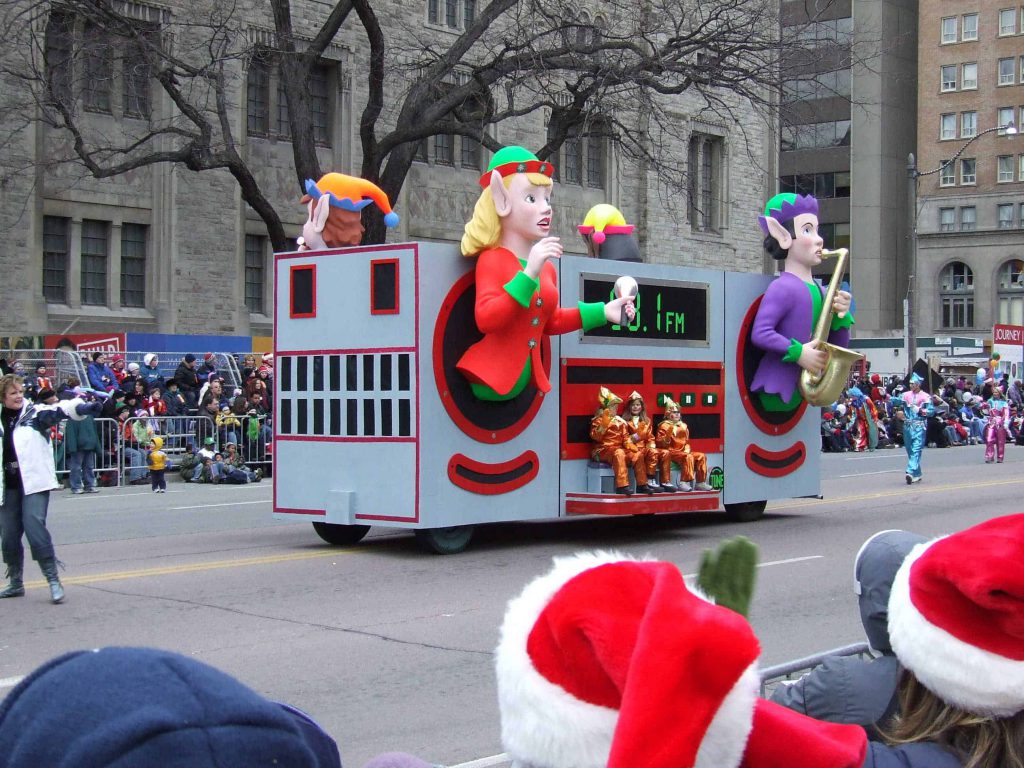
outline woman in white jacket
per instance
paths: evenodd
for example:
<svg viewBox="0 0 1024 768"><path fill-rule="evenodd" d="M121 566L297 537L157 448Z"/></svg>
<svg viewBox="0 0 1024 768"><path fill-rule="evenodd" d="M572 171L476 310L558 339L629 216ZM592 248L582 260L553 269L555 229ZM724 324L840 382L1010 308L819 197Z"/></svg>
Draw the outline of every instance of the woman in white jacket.
<svg viewBox="0 0 1024 768"><path fill-rule="evenodd" d="M8 586L0 592L0 598L24 596L22 535L27 536L32 553L49 585L52 601L59 604L65 596L58 576L58 566L51 537L46 527L49 491L57 487L52 446L49 437L50 428L67 418L79 420L90 414L99 415L100 403L87 403L77 398L52 405L36 404L25 399L22 379L15 375L4 375L0 380L0 458L3 470L0 482L0 538L3 560L7 567Z"/></svg>

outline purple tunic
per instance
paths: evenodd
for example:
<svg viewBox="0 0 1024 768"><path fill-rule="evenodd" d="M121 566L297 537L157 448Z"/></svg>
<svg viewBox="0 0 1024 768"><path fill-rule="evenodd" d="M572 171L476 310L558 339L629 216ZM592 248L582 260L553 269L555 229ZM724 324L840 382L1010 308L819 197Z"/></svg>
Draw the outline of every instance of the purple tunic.
<svg viewBox="0 0 1024 768"><path fill-rule="evenodd" d="M782 358L787 354L791 340L795 339L802 344L810 341L813 330L813 312L812 301L807 284L791 273L783 272L768 286L753 323L751 338L754 345L763 350L764 354L750 387L751 391L761 391L779 396L787 402L792 398L802 369L796 363L783 362ZM830 331L828 341L842 347L848 346L850 335L849 327Z"/></svg>

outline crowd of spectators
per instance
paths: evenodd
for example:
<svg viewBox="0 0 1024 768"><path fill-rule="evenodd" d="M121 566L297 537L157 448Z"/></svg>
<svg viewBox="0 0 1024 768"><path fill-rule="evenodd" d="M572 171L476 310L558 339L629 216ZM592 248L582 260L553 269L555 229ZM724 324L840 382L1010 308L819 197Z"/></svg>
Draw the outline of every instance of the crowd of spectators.
<svg viewBox="0 0 1024 768"><path fill-rule="evenodd" d="M153 450L159 451L167 469L179 469L189 481L219 483L257 482L270 472L270 444L272 440L273 376L273 355L246 355L238 361L243 386L227 388L229 382L217 367L217 355L206 352L201 361L191 353L183 355L175 367L164 366L155 352L144 355L141 364L125 361L124 355L96 351L88 355L85 383L72 374L56 385L45 363L28 372L22 362L0 359L0 371L24 378L26 396L43 403L85 395L104 400L100 420L76 428L68 441L59 430L52 434L58 473L67 469L72 493L94 492L97 485L117 485L116 467L124 467L126 484L148 484ZM159 436L162 446L154 448L155 436ZM100 476L94 480L93 467Z"/></svg>
<svg viewBox="0 0 1024 768"><path fill-rule="evenodd" d="M1010 418L1007 427L1007 441L1024 446L1024 382L1016 380L1011 383L1005 376L997 381L990 378L970 380L963 376L946 378L940 390L931 395L935 414L927 420L926 447L938 448L982 444L993 395L1000 396L1009 402ZM867 419L858 417L863 407L862 400L868 400L877 433L877 448L895 448L903 445L902 425L897 416L900 406L900 397L908 387L905 378L894 375L884 379L876 373L865 381L855 372L841 397L830 406L822 409L821 420L822 449L825 453L870 450L862 433L867 427Z"/></svg>

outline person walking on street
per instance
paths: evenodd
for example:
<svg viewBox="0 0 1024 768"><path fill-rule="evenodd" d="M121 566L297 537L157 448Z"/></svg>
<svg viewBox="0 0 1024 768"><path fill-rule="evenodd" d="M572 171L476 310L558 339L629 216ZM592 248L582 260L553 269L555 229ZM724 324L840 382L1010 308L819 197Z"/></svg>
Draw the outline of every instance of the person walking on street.
<svg viewBox="0 0 1024 768"><path fill-rule="evenodd" d="M914 372L910 378L910 390L901 395L902 410L898 413L904 424L903 429L904 444L908 455L906 474L906 484L920 482L922 475L920 464L925 441L927 419L934 411L930 396L921 389L923 378Z"/></svg>
<svg viewBox="0 0 1024 768"><path fill-rule="evenodd" d="M60 603L64 598L64 591L58 576L58 565L51 537L46 527L49 491L59 486L56 479L53 453L49 439L50 429L64 419L80 420L89 415L96 415L101 407L99 403L87 403L78 398L49 405L33 403L24 397L24 384L17 375L0 376L0 460L3 470L0 486L0 546L7 569L8 586L0 592L0 598L24 596L23 571L24 552L21 537L27 536L31 551L49 585L52 603Z"/></svg>

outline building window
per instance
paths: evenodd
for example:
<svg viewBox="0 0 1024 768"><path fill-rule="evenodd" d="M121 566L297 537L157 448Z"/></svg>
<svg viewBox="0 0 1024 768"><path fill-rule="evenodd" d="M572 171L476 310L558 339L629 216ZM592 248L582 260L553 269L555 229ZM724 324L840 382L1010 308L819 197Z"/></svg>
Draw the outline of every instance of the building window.
<svg viewBox="0 0 1024 768"><path fill-rule="evenodd" d="M463 7L463 28L471 26L475 18L475 10L476 4L475 0L464 0Z"/></svg>
<svg viewBox="0 0 1024 768"><path fill-rule="evenodd" d="M960 208L960 213L961 231L974 231L976 228L976 208L973 206L964 206Z"/></svg>
<svg viewBox="0 0 1024 768"><path fill-rule="evenodd" d="M1013 123L1015 109L1012 107L1002 107L997 109L997 115L996 124L1000 129L997 133L997 135L1005 135L1005 128Z"/></svg>
<svg viewBox="0 0 1024 768"><path fill-rule="evenodd" d="M1024 154L1018 155L1018 181L1024 181Z"/></svg>
<svg viewBox="0 0 1024 768"><path fill-rule="evenodd" d="M956 113L942 114L940 120L940 140L956 139Z"/></svg>
<svg viewBox="0 0 1024 768"><path fill-rule="evenodd" d="M108 246L108 223L103 221L83 220L81 235L81 304L105 306L107 302Z"/></svg>
<svg viewBox="0 0 1024 768"><path fill-rule="evenodd" d="M564 183L569 183L603 190L605 184L606 130L601 120L594 120L587 129L578 127L570 130L569 135L556 155L552 156L551 160L555 167L555 180ZM549 124L548 141L552 138L551 128Z"/></svg>
<svg viewBox="0 0 1024 768"><path fill-rule="evenodd" d="M958 19L954 16L941 19L941 43L945 44L957 42L957 23Z"/></svg>
<svg viewBox="0 0 1024 768"><path fill-rule="evenodd" d="M941 167L940 174L940 186L955 186L955 172L954 163L950 162Z"/></svg>
<svg viewBox="0 0 1024 768"><path fill-rule="evenodd" d="M145 274L147 227L139 224L125 223L122 228L121 247L121 269L120 302L122 307L145 307Z"/></svg>
<svg viewBox="0 0 1024 768"><path fill-rule="evenodd" d="M963 15L962 20L962 41L973 41L978 39L978 23L979 17L977 13Z"/></svg>
<svg viewBox="0 0 1024 768"><path fill-rule="evenodd" d="M60 217L44 216L43 227L43 295L46 302L67 304L67 279L69 240L69 219Z"/></svg>
<svg viewBox="0 0 1024 768"><path fill-rule="evenodd" d="M450 134L438 134L434 136L434 160L436 164L450 166L454 166L454 151L453 147L454 137Z"/></svg>
<svg viewBox="0 0 1024 768"><path fill-rule="evenodd" d="M828 173L792 175L780 177L780 192L794 192L801 195L812 195L817 199L846 198L850 197L850 172L830 172Z"/></svg>
<svg viewBox="0 0 1024 768"><path fill-rule="evenodd" d="M309 80L309 100L315 143L325 146L330 146L330 110L329 87L329 71L327 66L317 65L312 68Z"/></svg>
<svg viewBox="0 0 1024 768"><path fill-rule="evenodd" d="M72 100L72 90L71 86L72 70L74 15L64 12L52 12L49 17L46 29L44 55L46 81L50 99L70 107Z"/></svg>
<svg viewBox="0 0 1024 768"><path fill-rule="evenodd" d="M122 59L122 69L124 86L123 93L123 109L126 115L142 118L148 117L151 109L151 97L150 93L151 71L142 49L142 43L132 40L126 46Z"/></svg>
<svg viewBox="0 0 1024 768"><path fill-rule="evenodd" d="M427 9L428 7L428 22L432 24L440 24L440 0L428 0Z"/></svg>
<svg viewBox="0 0 1024 768"><path fill-rule="evenodd" d="M692 231L715 232L719 231L719 215L721 200L721 184L720 180L722 164L723 138L694 132L690 138L688 156L688 195L690 227Z"/></svg>
<svg viewBox="0 0 1024 768"><path fill-rule="evenodd" d="M849 248L850 242L850 226L849 222L826 222L819 224L818 233L821 237L825 248L828 249Z"/></svg>
<svg viewBox="0 0 1024 768"><path fill-rule="evenodd" d="M481 165L482 145L474 139L466 136L459 135L460 155L460 165L464 168L479 170Z"/></svg>
<svg viewBox="0 0 1024 768"><path fill-rule="evenodd" d="M962 73L961 90L972 90L977 88L977 63L966 63L962 65Z"/></svg>
<svg viewBox="0 0 1024 768"><path fill-rule="evenodd" d="M1012 229L1014 225L1015 206L1012 204L998 204L997 210L998 229Z"/></svg>
<svg viewBox="0 0 1024 768"><path fill-rule="evenodd" d="M849 146L851 139L851 123L847 120L841 121L814 123L788 126L784 126L782 132L782 151L822 148L837 146Z"/></svg>
<svg viewBox="0 0 1024 768"><path fill-rule="evenodd" d="M83 106L90 111L111 113L111 94L113 78L113 60L110 42L104 30L92 24L86 24L83 36L82 58L83 64Z"/></svg>
<svg viewBox="0 0 1024 768"><path fill-rule="evenodd" d="M955 231L956 219L956 212L954 207L939 208L940 226L940 231L946 232Z"/></svg>
<svg viewBox="0 0 1024 768"><path fill-rule="evenodd" d="M1016 21L1017 9L1011 8L1009 9L1003 9L999 11L999 36L1014 35L1016 31Z"/></svg>
<svg viewBox="0 0 1024 768"><path fill-rule="evenodd" d="M1024 325L1024 273L1024 261L1017 259L1012 259L1002 265L999 271L998 282L999 323L1004 324Z"/></svg>
<svg viewBox="0 0 1024 768"><path fill-rule="evenodd" d="M1014 158L1011 154L997 157L997 181L1001 183L1014 181Z"/></svg>
<svg viewBox="0 0 1024 768"><path fill-rule="evenodd" d="M998 78L997 83L999 86L1014 85L1016 80L1016 61L1013 56L1008 58L1003 58L998 60Z"/></svg>
<svg viewBox="0 0 1024 768"><path fill-rule="evenodd" d="M957 86L957 65L945 65L940 68L941 82L940 90L943 92L955 91Z"/></svg>
<svg viewBox="0 0 1024 768"><path fill-rule="evenodd" d="M967 265L961 262L953 262L943 269L940 275L940 283L941 323L943 328L970 328L974 325L973 308L973 273Z"/></svg>
<svg viewBox="0 0 1024 768"><path fill-rule="evenodd" d="M972 158L964 158L960 160L961 169L960 180L961 185L974 185L976 182L976 159Z"/></svg>
<svg viewBox="0 0 1024 768"><path fill-rule="evenodd" d="M267 238L263 236L246 234L245 239L245 304L250 313L265 314L264 294L267 242Z"/></svg>
<svg viewBox="0 0 1024 768"><path fill-rule="evenodd" d="M257 54L251 59L247 77L247 134L253 136L267 136L269 131L270 67L266 56Z"/></svg>
<svg viewBox="0 0 1024 768"><path fill-rule="evenodd" d="M1019 60L1019 80L1021 84L1024 84L1024 56L1021 56Z"/></svg>
<svg viewBox="0 0 1024 768"><path fill-rule="evenodd" d="M975 136L977 132L977 111L969 111L961 113L961 138L969 138Z"/></svg>

